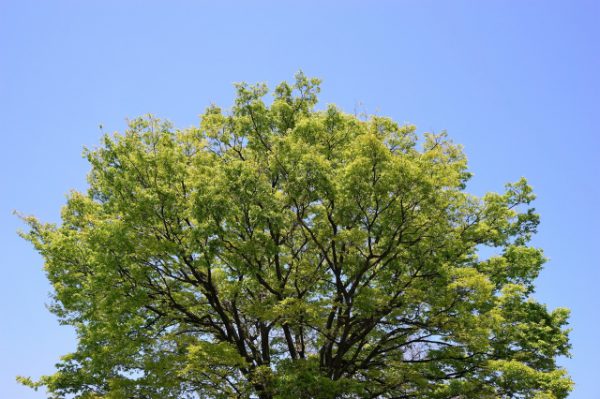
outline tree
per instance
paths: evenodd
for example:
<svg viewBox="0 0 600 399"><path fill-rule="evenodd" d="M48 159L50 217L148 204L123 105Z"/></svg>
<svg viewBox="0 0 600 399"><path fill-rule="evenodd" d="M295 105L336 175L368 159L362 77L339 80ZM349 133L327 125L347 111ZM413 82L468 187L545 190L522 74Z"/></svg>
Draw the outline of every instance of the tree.
<svg viewBox="0 0 600 399"><path fill-rule="evenodd" d="M34 381L22 377L25 385L47 387L53 398L536 398L565 398L573 383L555 359L568 353L567 309L550 310L531 298L533 283L545 260L541 250L527 245L538 224L538 216L529 205L535 196L524 179L508 185L506 191L477 197L464 192L470 175L463 152L442 134L417 137L414 125L400 125L385 117L356 118L332 106L315 112L320 81L298 74L294 85L283 83L275 88L271 105L264 104L267 86L238 84L236 102L229 114L212 105L202 116L200 126L177 130L151 116L132 120L125 134L106 135L100 148L84 151L91 165L88 192L71 192L58 226L25 217L30 229L22 235L44 256L46 273L55 290L51 311L78 332L77 350L61 359L55 374Z"/></svg>

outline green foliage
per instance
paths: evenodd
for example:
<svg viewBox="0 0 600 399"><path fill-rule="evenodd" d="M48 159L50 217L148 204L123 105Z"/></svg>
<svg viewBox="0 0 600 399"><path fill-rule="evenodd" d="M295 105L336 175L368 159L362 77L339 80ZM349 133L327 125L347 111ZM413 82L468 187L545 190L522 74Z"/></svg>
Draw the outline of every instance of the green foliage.
<svg viewBox="0 0 600 399"><path fill-rule="evenodd" d="M22 377L24 385L48 388L51 398L355 398L565 398L573 384L556 362L557 356L568 355L567 309L548 310L531 298L533 283L545 260L541 250L527 245L540 220L529 205L535 197L524 179L507 186L504 194L490 193L478 198L463 191L470 176L463 151L443 135L426 134L420 144L413 125L402 126L385 117L357 118L331 106L315 112L320 81L299 74L294 85L283 83L276 87L271 105L263 103L267 86L238 84L236 101L229 114L212 105L202 117L200 126L179 130L150 116L133 120L125 133L104 137L100 148L84 152L91 165L88 192L71 192L58 226L25 217L30 229L22 235L44 256L46 273L54 288L52 310L63 323L76 327L79 347L57 364L57 372L36 382ZM477 255L482 247L495 248L496 255L483 260Z"/></svg>

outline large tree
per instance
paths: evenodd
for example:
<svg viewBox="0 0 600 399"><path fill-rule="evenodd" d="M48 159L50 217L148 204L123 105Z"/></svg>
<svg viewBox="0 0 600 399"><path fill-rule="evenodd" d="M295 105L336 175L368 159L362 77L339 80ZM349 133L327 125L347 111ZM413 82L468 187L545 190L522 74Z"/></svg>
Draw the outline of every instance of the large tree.
<svg viewBox="0 0 600 399"><path fill-rule="evenodd" d="M71 192L58 226L25 217L30 229L23 234L43 256L47 275L55 290L51 311L78 333L77 351L62 357L55 374L34 381L22 377L24 384L46 387L53 398L565 398L573 385L555 358L568 354L567 309L550 310L531 298L533 283L545 259L540 249L527 245L539 221L530 204L534 197L525 179L506 186L506 191L477 197L464 192L469 173L463 151L443 134L416 137L414 125L400 125L385 117L358 118L332 106L315 111L320 82L298 73L295 83L276 86L270 105L264 102L267 86L237 84L237 97L230 113L212 105L202 116L200 126L177 130L151 116L133 120L124 134L107 135L98 149L85 151L91 166L88 192Z"/></svg>

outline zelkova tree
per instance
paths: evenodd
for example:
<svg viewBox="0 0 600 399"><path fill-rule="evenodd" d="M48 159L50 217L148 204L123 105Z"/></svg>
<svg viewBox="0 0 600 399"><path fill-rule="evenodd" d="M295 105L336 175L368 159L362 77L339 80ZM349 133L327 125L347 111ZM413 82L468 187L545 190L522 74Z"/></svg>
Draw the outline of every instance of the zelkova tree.
<svg viewBox="0 0 600 399"><path fill-rule="evenodd" d="M74 327L79 341L76 350L62 358L55 373L35 381L21 377L24 384L48 389L52 398L542 398L566 398L573 383L556 362L557 356L568 355L567 309L550 310L531 298L533 283L545 259L541 250L528 245L539 218L529 206L534 197L525 180L507 185L506 191L477 197L464 192L470 175L463 152L442 134L417 138L414 126L400 125L385 117L356 118L332 106L315 111L320 82L298 73L294 84L277 85L270 105L261 100L269 92L264 85L237 84L237 97L230 113L212 105L202 116L200 126L179 130L150 116L132 121L124 134L107 135L99 148L85 152L91 166L88 192L71 192L59 225L45 224L27 216L28 231L23 234L45 258L45 271L54 288L51 309L63 323Z"/></svg>

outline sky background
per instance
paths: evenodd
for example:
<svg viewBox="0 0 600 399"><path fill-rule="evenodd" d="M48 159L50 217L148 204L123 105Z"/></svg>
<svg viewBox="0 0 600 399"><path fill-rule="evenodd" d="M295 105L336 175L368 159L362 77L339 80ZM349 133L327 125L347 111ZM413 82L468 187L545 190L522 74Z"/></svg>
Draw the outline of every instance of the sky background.
<svg viewBox="0 0 600 399"><path fill-rule="evenodd" d="M13 209L54 223L70 189L84 190L88 165L81 155L83 146L94 147L101 137L100 124L105 132L124 131L126 119L149 113L171 120L178 128L198 124L198 116L211 102L229 108L234 94L232 83L240 81L275 83L291 79L297 70L322 78L321 106L334 102L347 111L374 113L418 125L419 132L447 130L453 140L464 145L474 176L467 189L475 194L502 190L505 183L526 176L538 195L535 205L543 220L533 244L543 247L550 260L538 281L535 297L551 307L571 307L573 359L561 359L577 384L572 399L600 399L600 347L597 340L600 326L599 263L600 232L599 147L598 117L600 113L600 1L350 1L310 2L302 1L247 2L125 1L0 1L0 352L0 399L44 399L44 392L34 392L15 383L15 376L51 373L58 357L74 349L76 339L70 327L60 326L45 307L50 289L43 272L41 257L15 233L24 226L12 213Z"/></svg>

